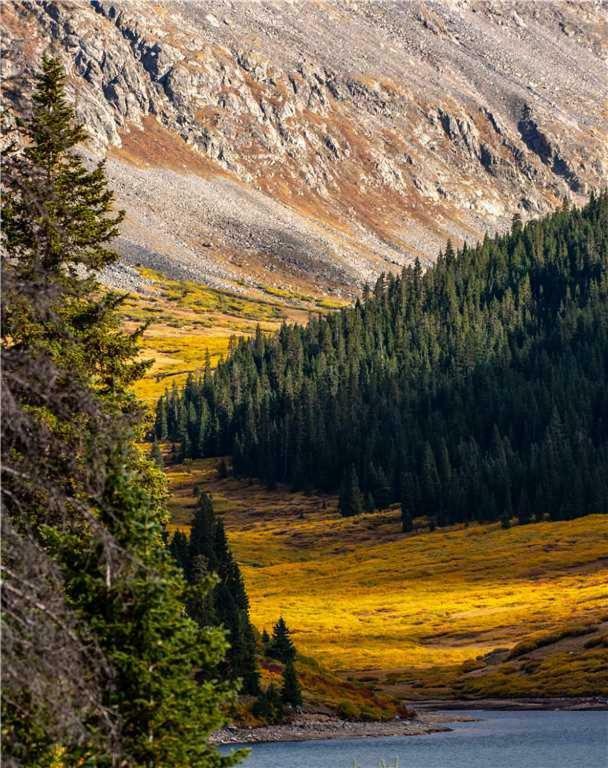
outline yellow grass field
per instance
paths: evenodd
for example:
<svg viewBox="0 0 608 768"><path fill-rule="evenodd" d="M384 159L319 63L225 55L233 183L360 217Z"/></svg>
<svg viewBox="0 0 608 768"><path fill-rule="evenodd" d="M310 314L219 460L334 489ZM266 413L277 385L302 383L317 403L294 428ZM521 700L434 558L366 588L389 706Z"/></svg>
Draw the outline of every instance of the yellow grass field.
<svg viewBox="0 0 608 768"><path fill-rule="evenodd" d="M192 487L200 481L212 493L217 512L223 515L232 546L245 575L253 620L258 628L270 628L280 614L288 621L299 649L344 678L372 681L383 689L412 699L458 695L588 695L608 691L606 637L608 614L608 517L591 516L568 522L531 524L504 530L498 525L474 525L430 532L425 529L402 535L397 509L346 519L338 517L335 498L267 490L254 482L217 478L213 459L168 468L173 525L186 527L192 514ZM542 638L558 630L564 635L512 660L507 655L521 640Z"/></svg>
<svg viewBox="0 0 608 768"><path fill-rule="evenodd" d="M168 386L182 384L189 373L200 369L208 351L213 365L226 353L231 336L252 335L258 323L264 332L276 331L284 321L305 323L312 313L326 312L344 306L345 300L308 295L267 287L248 288L242 295L235 295L212 289L191 281L172 280L153 270L140 267L139 271L146 284L141 292L130 294L121 309L125 329L132 332L146 322L151 324L143 334L141 357L152 362L149 372L134 386L134 391L145 404L152 407Z"/></svg>

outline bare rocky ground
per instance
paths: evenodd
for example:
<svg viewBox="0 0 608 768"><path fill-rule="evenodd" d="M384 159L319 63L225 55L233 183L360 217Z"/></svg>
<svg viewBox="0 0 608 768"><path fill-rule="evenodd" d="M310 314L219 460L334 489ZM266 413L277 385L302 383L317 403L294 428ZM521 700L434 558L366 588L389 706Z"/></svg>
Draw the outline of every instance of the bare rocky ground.
<svg viewBox="0 0 608 768"><path fill-rule="evenodd" d="M373 722L347 721L327 716L311 715L297 717L291 723L255 728L239 728L235 727L225 728L215 734L213 738L215 743L226 744L243 744L286 741L301 741L335 739L350 739L398 736L416 736L451 730L445 723L451 722L475 720L465 715L444 715L437 713L425 713L411 720L394 720L386 722Z"/></svg>
<svg viewBox="0 0 608 768"><path fill-rule="evenodd" d="M608 2L448 0L400 2L183 0L5 0L1 14L5 126L27 110L32 73L45 49L53 48L65 62L78 114L88 127L95 156L108 156L108 173L127 217L119 245L125 264L107 277L121 287L137 285L135 263L155 267L174 277L190 277L220 288L248 292L257 284L349 293L384 269L396 269L413 258L433 259L447 238L473 240L508 226L514 213L534 217L569 200L577 202L608 180Z"/></svg>

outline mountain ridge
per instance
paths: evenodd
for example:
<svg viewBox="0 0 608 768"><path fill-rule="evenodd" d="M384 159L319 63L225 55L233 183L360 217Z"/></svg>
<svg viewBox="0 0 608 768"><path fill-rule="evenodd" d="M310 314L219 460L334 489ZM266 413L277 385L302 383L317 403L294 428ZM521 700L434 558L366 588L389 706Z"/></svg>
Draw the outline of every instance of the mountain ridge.
<svg viewBox="0 0 608 768"><path fill-rule="evenodd" d="M142 263L178 278L196 279L218 288L248 293L257 283L281 287L312 286L321 291L351 294L384 269L397 269L415 257L432 261L445 239L476 241L487 231L505 231L514 213L535 216L559 205L564 197L578 201L608 175L605 85L608 30L606 4L448 3L307 3L282 3L248 4L217 0L202 7L196 3L88 2L13 0L2 11L5 94L15 113L28 109L16 86L23 92L50 37L67 65L78 113L90 129L93 153L107 156L108 173L127 217L119 246L124 264L110 281L122 285L126 266ZM149 155L156 140L160 154Z"/></svg>

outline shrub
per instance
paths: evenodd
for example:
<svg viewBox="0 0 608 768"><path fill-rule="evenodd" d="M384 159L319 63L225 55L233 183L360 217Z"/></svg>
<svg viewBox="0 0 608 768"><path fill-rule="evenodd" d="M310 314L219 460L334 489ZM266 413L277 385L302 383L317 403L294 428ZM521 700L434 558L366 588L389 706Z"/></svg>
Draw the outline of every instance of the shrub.
<svg viewBox="0 0 608 768"><path fill-rule="evenodd" d="M342 700L338 705L338 713L340 717L346 720L356 720L361 719L361 713L358 707L351 702L347 700Z"/></svg>

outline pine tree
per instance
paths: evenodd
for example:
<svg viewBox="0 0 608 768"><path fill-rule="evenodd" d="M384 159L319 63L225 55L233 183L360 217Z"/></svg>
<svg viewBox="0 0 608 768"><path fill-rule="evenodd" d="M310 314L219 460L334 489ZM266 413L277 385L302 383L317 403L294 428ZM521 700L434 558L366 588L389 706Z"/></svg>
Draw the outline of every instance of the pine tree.
<svg viewBox="0 0 608 768"><path fill-rule="evenodd" d="M243 693L256 694L259 689L259 672L257 663L255 638L249 615L249 604L241 572L231 552L222 521L215 516L212 497L203 490L199 488L197 506L194 513L189 539L177 531L170 544L170 549L179 565L183 568L187 580L195 586L201 584L211 590L210 601L201 600L198 587L188 601L190 615L201 625L213 624L225 628L229 644L224 663L219 667L227 678L241 680ZM208 580L213 574L216 579Z"/></svg>
<svg viewBox="0 0 608 768"><path fill-rule="evenodd" d="M283 673L283 682L281 692L282 702L295 708L296 707L301 707L303 702L301 689L293 660L289 660L285 665Z"/></svg>
<svg viewBox="0 0 608 768"><path fill-rule="evenodd" d="M11 563L3 598L4 641L3 740L6 761L29 765L51 765L53 753L66 765L97 764L207 766L229 764L208 742L208 734L224 722L221 710L231 699L230 689L209 679L203 686L197 681L215 669L226 649L220 631L200 628L183 613L185 582L168 558L164 544L164 477L136 446L142 432L140 409L129 388L146 367L137 361L137 337L122 333L117 309L123 298L100 291L96 273L117 258L108 247L122 216L112 212L112 196L100 165L89 171L74 151L85 135L64 95L65 76L58 61L45 57L37 83L32 116L25 124L26 149L8 155L3 174L2 289L3 449L5 561ZM25 600L14 597L29 589Z"/></svg>
<svg viewBox="0 0 608 768"><path fill-rule="evenodd" d="M405 501L401 501L401 513L402 531L405 533L411 532L413 529L413 521L411 513Z"/></svg>
<svg viewBox="0 0 608 768"><path fill-rule="evenodd" d="M90 172L73 149L87 139L83 126L76 122L72 106L67 103L65 92L66 75L59 60L44 56L41 73L36 76L36 88L33 98L33 112L23 131L28 144L24 152L11 160L10 184L13 192L4 210L3 235L8 248L19 257L19 272L21 276L32 276L35 269L42 268L46 276L61 277L66 295L88 294L94 281L67 271L63 267L80 265L97 271L115 260L116 256L107 243L118 234L118 225L124 216L123 212L113 213L113 195L107 186L102 162Z"/></svg>
<svg viewBox="0 0 608 768"><path fill-rule="evenodd" d="M278 660L284 663L293 662L296 656L296 650L291 638L291 634L283 617L280 617L276 624L274 625L271 639L267 652L269 656Z"/></svg>
<svg viewBox="0 0 608 768"><path fill-rule="evenodd" d="M384 509L390 505L392 496L392 490L390 487L387 477L382 468L377 469L372 465L370 472L370 482L372 486L373 493L373 497L376 503L378 509Z"/></svg>
<svg viewBox="0 0 608 768"><path fill-rule="evenodd" d="M279 724L284 718L284 707L280 691L276 687L273 683L270 683L266 690L260 694L253 708L253 714L269 724Z"/></svg>
<svg viewBox="0 0 608 768"><path fill-rule="evenodd" d="M340 514L345 517L352 516L359 514L363 511L364 506L357 475L354 465L351 465L348 471L345 472L344 479L340 490L339 507Z"/></svg>
<svg viewBox="0 0 608 768"><path fill-rule="evenodd" d="M169 550L178 566L183 570L184 574L189 574L192 570L192 562L188 538L183 532L178 530L173 536L169 544Z"/></svg>
<svg viewBox="0 0 608 768"><path fill-rule="evenodd" d="M216 521L211 498L206 492L201 490L198 499L190 531L189 542L189 563L193 561L195 557L205 557L209 570L216 571L219 565L215 549L216 527ZM186 576L189 580L192 574L186 570Z"/></svg>
<svg viewBox="0 0 608 768"><path fill-rule="evenodd" d="M169 428L168 425L168 421L166 399L165 397L161 397L157 402L156 408L155 429L155 435L158 440L167 440Z"/></svg>
<svg viewBox="0 0 608 768"><path fill-rule="evenodd" d="M427 442L424 449L422 471L423 504L424 504L425 513L430 516L435 516L436 510L439 500L440 486L439 477L434 454L431 445Z"/></svg>

